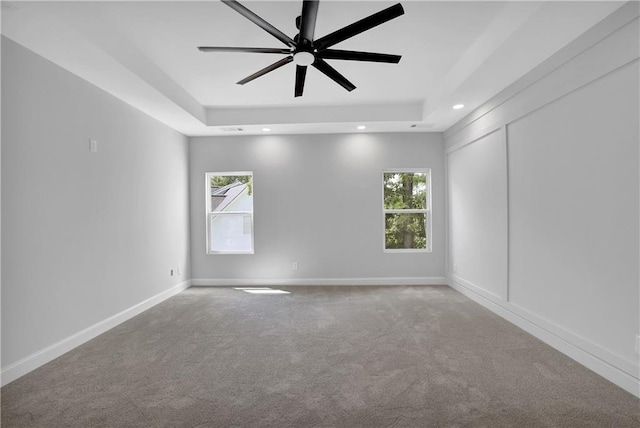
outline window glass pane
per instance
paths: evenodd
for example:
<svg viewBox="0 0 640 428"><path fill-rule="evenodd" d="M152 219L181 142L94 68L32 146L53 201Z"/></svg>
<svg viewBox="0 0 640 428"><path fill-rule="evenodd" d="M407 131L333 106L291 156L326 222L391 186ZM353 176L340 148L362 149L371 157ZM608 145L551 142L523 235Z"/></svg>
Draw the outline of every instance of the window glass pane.
<svg viewBox="0 0 640 428"><path fill-rule="evenodd" d="M210 247L210 251L253 251L252 245L252 223L251 214L239 214L221 213L212 215L210 221L210 238L209 243Z"/></svg>
<svg viewBox="0 0 640 428"><path fill-rule="evenodd" d="M206 179L207 191L206 195L209 212L207 220L208 254L229 252L253 254L253 189L252 172L232 172L206 173Z"/></svg>
<svg viewBox="0 0 640 428"><path fill-rule="evenodd" d="M388 172L383 174L384 184L384 209L426 209L427 194L426 173L402 172Z"/></svg>
<svg viewBox="0 0 640 428"><path fill-rule="evenodd" d="M211 201L211 212L237 211L253 211L253 184L251 175L215 175L210 177Z"/></svg>
<svg viewBox="0 0 640 428"><path fill-rule="evenodd" d="M417 213L395 214L387 213L385 216L385 249L426 249L427 240L425 227L426 223L426 214L422 213Z"/></svg>

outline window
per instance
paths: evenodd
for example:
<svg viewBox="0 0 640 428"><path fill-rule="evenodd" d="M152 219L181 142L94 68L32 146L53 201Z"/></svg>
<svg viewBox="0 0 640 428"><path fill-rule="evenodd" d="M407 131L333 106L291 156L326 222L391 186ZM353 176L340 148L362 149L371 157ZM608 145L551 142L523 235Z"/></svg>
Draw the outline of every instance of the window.
<svg viewBox="0 0 640 428"><path fill-rule="evenodd" d="M226 172L222 173L206 173L206 204L207 254L253 254L253 172Z"/></svg>
<svg viewBox="0 0 640 428"><path fill-rule="evenodd" d="M430 169L415 169L409 170L400 169L383 171L383 203L384 225L384 252L431 252L431 198Z"/></svg>

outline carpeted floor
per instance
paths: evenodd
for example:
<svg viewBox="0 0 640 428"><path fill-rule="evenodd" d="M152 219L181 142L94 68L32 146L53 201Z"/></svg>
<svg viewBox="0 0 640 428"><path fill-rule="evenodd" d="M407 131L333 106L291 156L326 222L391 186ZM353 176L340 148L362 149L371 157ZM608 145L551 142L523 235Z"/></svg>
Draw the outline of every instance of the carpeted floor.
<svg viewBox="0 0 640 428"><path fill-rule="evenodd" d="M254 295L230 288L191 288L1 389L2 427L489 427L640 427L639 400L446 286L416 287L284 287L291 295Z"/></svg>

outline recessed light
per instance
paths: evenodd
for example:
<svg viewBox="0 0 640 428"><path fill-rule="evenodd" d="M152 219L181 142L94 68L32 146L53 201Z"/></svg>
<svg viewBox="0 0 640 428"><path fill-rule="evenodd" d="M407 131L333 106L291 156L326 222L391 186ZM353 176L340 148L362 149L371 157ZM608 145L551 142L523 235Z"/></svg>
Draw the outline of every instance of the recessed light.
<svg viewBox="0 0 640 428"><path fill-rule="evenodd" d="M362 125L358 126L357 127L358 130L362 130L366 129L366 126Z"/></svg>
<svg viewBox="0 0 640 428"><path fill-rule="evenodd" d="M268 132L272 130L269 128L265 128L267 127L263 128L262 129L263 132Z"/></svg>
<svg viewBox="0 0 640 428"><path fill-rule="evenodd" d="M464 104L457 104L453 106L453 109L458 110L464 108Z"/></svg>

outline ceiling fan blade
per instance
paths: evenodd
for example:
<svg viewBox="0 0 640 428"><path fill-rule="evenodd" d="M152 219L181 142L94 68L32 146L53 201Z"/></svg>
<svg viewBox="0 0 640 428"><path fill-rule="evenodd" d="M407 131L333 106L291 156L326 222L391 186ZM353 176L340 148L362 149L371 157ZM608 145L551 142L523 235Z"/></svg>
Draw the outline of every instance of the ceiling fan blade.
<svg viewBox="0 0 640 428"><path fill-rule="evenodd" d="M314 67L343 87L348 91L351 91L357 87L349 81L341 74L322 59L317 57L313 65Z"/></svg>
<svg viewBox="0 0 640 428"><path fill-rule="evenodd" d="M379 25L404 14L404 10L401 4L400 3L371 15L345 27L327 35L315 41L314 45L317 50L322 50Z"/></svg>
<svg viewBox="0 0 640 428"><path fill-rule="evenodd" d="M283 66L293 61L292 56L288 56L276 62L241 80L237 84L243 85L274 70Z"/></svg>
<svg viewBox="0 0 640 428"><path fill-rule="evenodd" d="M307 70L307 66L302 66L298 65L296 68L295 95L295 97L299 97L303 95L303 92L306 74Z"/></svg>
<svg viewBox="0 0 640 428"><path fill-rule="evenodd" d="M284 48L267 48L245 47L217 47L201 46L197 48L203 52L235 52L258 53L265 53L286 54L290 54L292 50Z"/></svg>
<svg viewBox="0 0 640 428"><path fill-rule="evenodd" d="M223 0L221 1L254 23L285 44L292 47L296 45L294 41L285 34L251 11L235 0Z"/></svg>
<svg viewBox="0 0 640 428"><path fill-rule="evenodd" d="M315 29L318 10L318 4L319 4L317 0L304 0L303 3L301 15L301 20L299 36L299 42L304 44L305 43L309 43L313 40Z"/></svg>
<svg viewBox="0 0 640 428"><path fill-rule="evenodd" d="M317 53L317 56L323 59L333 59L344 60L363 61L374 62L393 63L397 63L401 60L401 55L396 55L365 52L340 50L326 49Z"/></svg>

